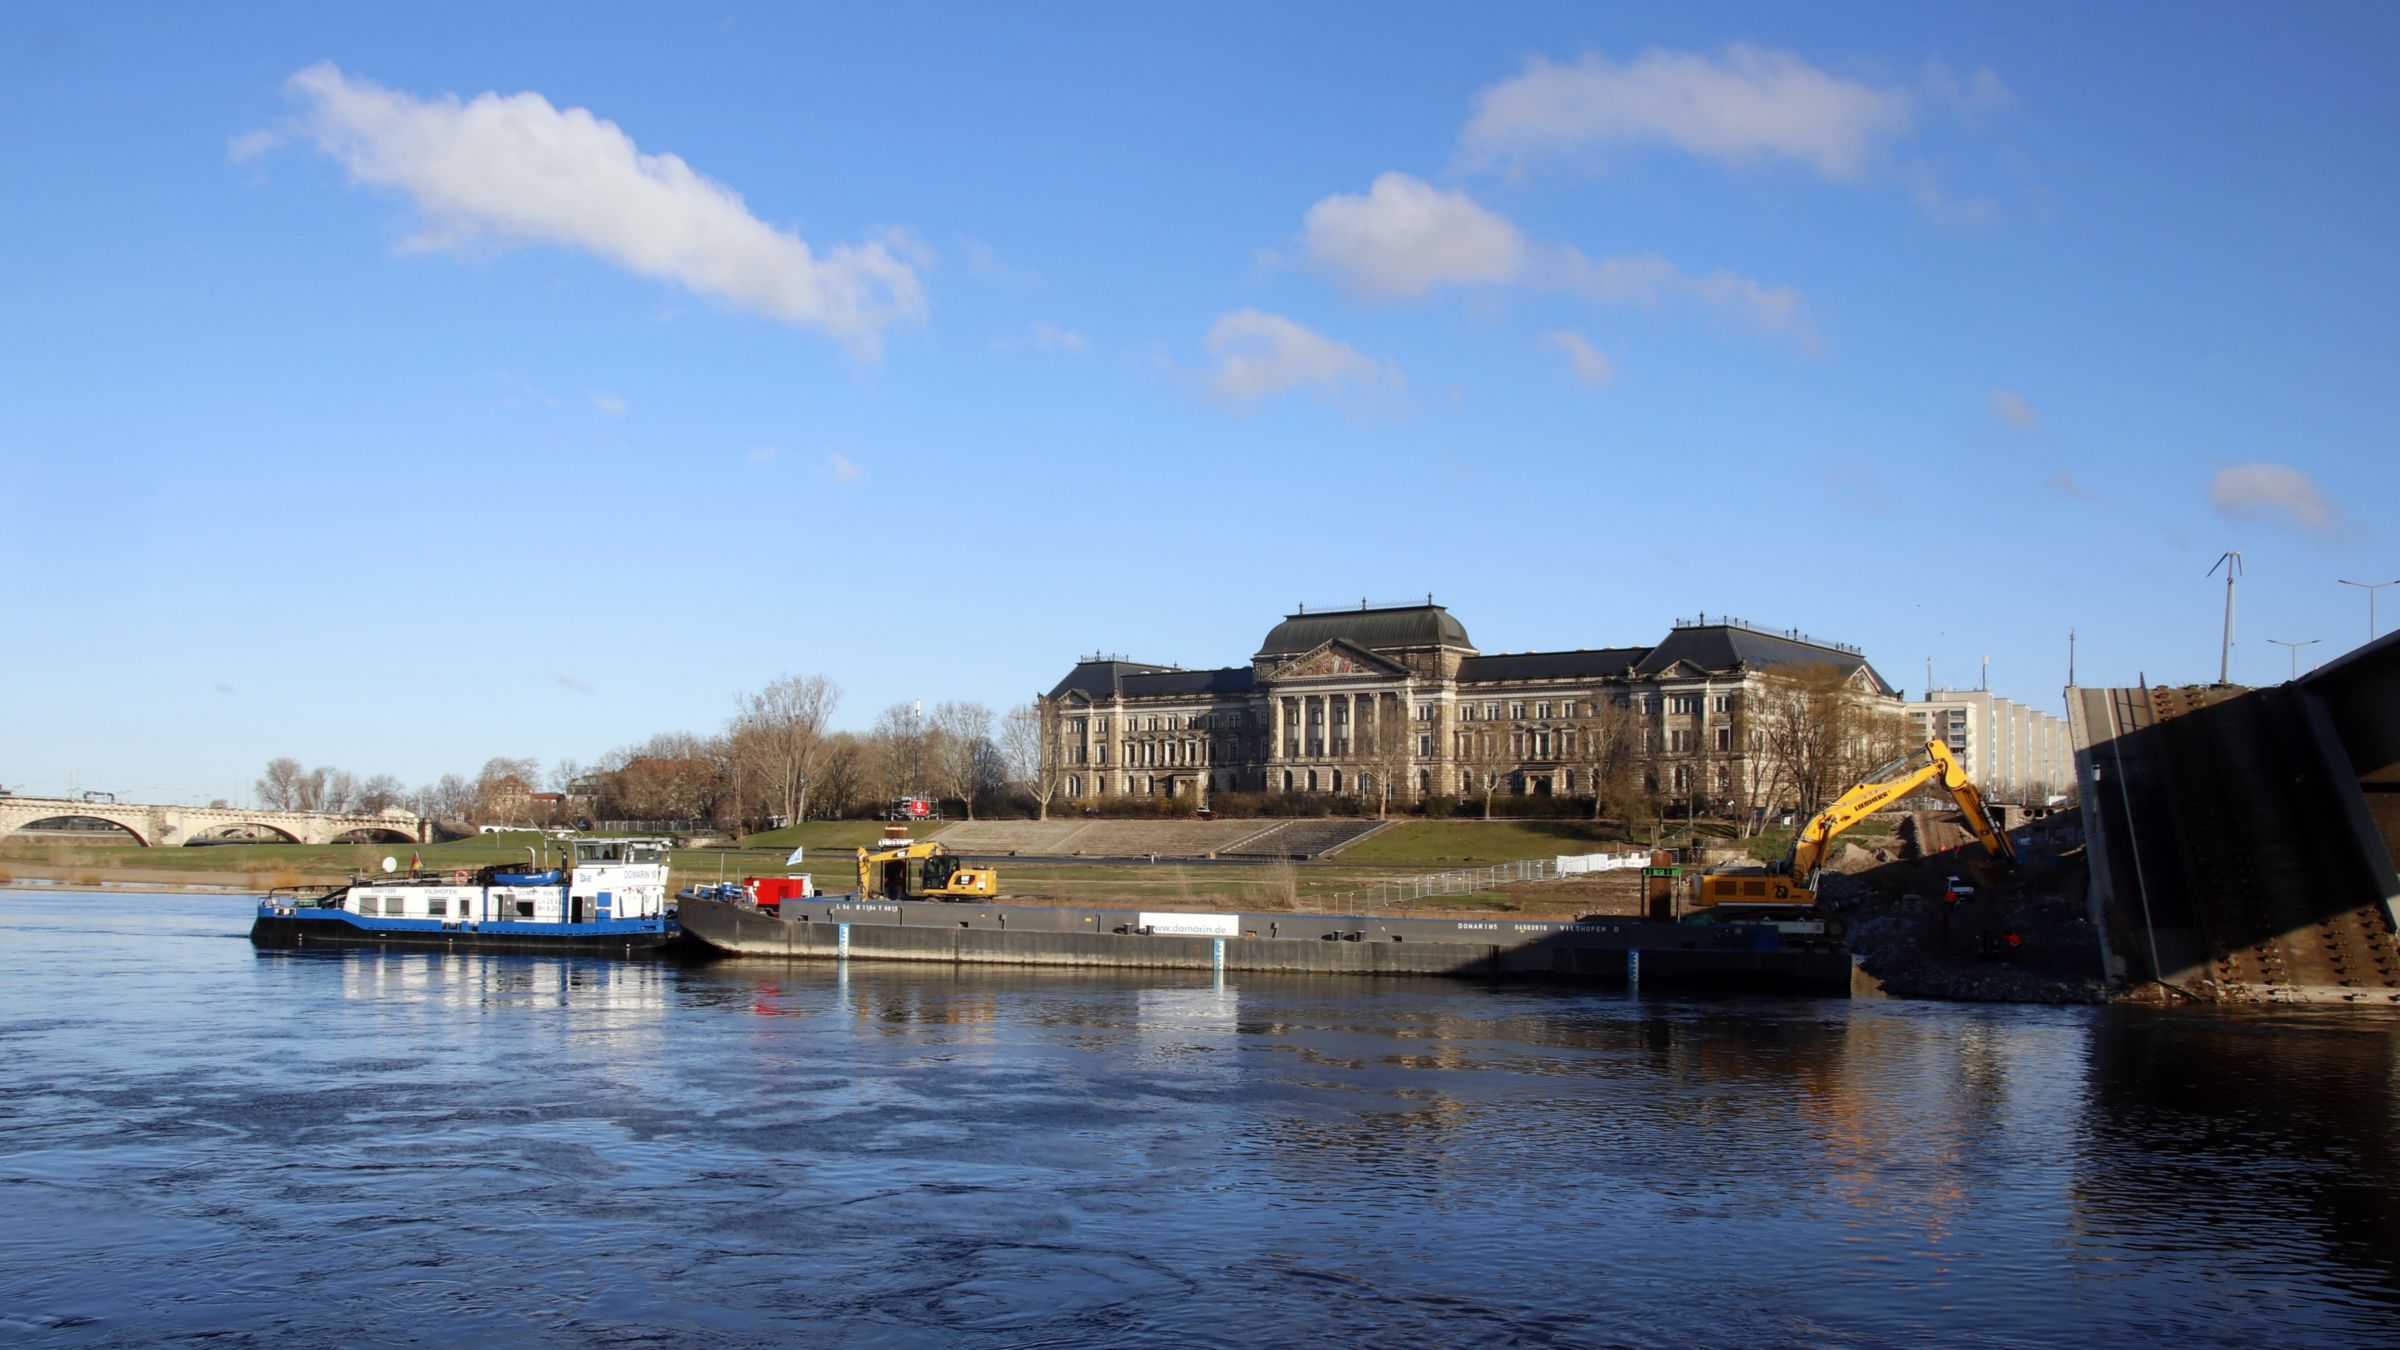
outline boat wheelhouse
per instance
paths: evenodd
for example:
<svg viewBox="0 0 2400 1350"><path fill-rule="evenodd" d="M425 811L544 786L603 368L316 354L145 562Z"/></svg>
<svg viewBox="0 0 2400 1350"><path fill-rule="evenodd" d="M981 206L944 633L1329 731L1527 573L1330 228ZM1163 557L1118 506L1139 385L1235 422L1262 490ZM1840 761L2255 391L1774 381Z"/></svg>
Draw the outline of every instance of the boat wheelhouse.
<svg viewBox="0 0 2400 1350"><path fill-rule="evenodd" d="M679 938L680 930L666 889L670 843L660 838L573 839L564 868L512 863L452 872L398 874L394 860L385 859L385 875L361 877L328 890L279 890L262 899L250 936L261 946L356 945L410 946L460 950L543 950L626 954L663 947Z"/></svg>

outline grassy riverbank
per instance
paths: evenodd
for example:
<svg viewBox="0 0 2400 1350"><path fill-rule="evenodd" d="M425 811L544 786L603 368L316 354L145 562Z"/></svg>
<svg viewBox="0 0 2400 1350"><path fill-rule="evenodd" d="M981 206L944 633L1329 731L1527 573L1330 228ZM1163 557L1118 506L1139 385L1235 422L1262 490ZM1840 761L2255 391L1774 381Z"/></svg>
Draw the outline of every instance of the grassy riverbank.
<svg viewBox="0 0 2400 1350"><path fill-rule="evenodd" d="M1332 861L1247 865L1000 862L1003 895L1018 902L1173 909L1304 909L1349 903L1333 897L1429 871L1490 865L1629 846L1612 828L1587 822L1402 822ZM16 836L0 843L0 887L15 882L159 890L220 889L258 893L275 886L340 883L355 873L376 873L387 855L405 869L414 858L425 871L446 871L557 854L557 844L531 832L485 836L434 845L352 844L332 845L238 844L152 849L113 837ZM670 886L807 870L825 890L847 890L853 882L851 850L881 837L875 822L815 822L746 837L732 846L681 849L670 858ZM1509 914L1548 918L1632 905L1632 882L1620 876L1605 884L1547 883L1413 902L1410 911L1429 914ZM786 869L785 860L796 845L808 853L800 868Z"/></svg>

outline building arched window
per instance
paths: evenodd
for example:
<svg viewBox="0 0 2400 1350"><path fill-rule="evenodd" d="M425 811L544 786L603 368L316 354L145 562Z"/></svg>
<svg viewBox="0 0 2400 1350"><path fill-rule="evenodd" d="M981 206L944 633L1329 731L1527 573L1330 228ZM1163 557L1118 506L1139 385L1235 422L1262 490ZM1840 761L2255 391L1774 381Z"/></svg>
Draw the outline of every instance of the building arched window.
<svg viewBox="0 0 2400 1350"><path fill-rule="evenodd" d="M1306 772L1306 789L1311 792L1317 791L1319 786L1318 771L1311 769Z"/></svg>
<svg viewBox="0 0 2400 1350"><path fill-rule="evenodd" d="M1338 793L1343 789L1343 772L1337 769L1331 772L1331 791Z"/></svg>
<svg viewBox="0 0 2400 1350"><path fill-rule="evenodd" d="M1294 780L1293 771L1286 769L1282 774L1282 791L1289 792L1293 790Z"/></svg>

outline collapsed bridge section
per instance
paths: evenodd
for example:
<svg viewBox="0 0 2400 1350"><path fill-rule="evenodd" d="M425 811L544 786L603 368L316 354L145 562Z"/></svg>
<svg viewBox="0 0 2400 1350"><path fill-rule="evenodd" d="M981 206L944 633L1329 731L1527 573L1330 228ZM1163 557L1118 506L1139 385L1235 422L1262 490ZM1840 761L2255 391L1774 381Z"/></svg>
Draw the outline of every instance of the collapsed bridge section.
<svg viewBox="0 0 2400 1350"><path fill-rule="evenodd" d="M2368 782L2393 766L2361 767L2328 699L2302 682L2269 688L2193 687L2080 688L2068 690L2084 809L2092 843L2092 914L2113 972L2156 980L2193 997L2210 1000L2400 1005L2400 944L2395 943L2392 835L2400 813L2375 811L2370 794L2400 803ZM2386 707L2400 710L2400 692L2390 692Z"/></svg>

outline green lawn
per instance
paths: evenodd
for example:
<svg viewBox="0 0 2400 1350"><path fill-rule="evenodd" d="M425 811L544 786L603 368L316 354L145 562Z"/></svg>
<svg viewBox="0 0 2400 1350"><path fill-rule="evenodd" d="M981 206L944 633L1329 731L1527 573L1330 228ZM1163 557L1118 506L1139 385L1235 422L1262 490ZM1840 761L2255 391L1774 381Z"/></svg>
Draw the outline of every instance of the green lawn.
<svg viewBox="0 0 2400 1350"><path fill-rule="evenodd" d="M1582 820L1547 821L1413 821L1399 823L1336 855L1335 865L1384 866L1425 870L1467 864L1481 865L1601 851L1616 851L1633 846L1617 823Z"/></svg>

